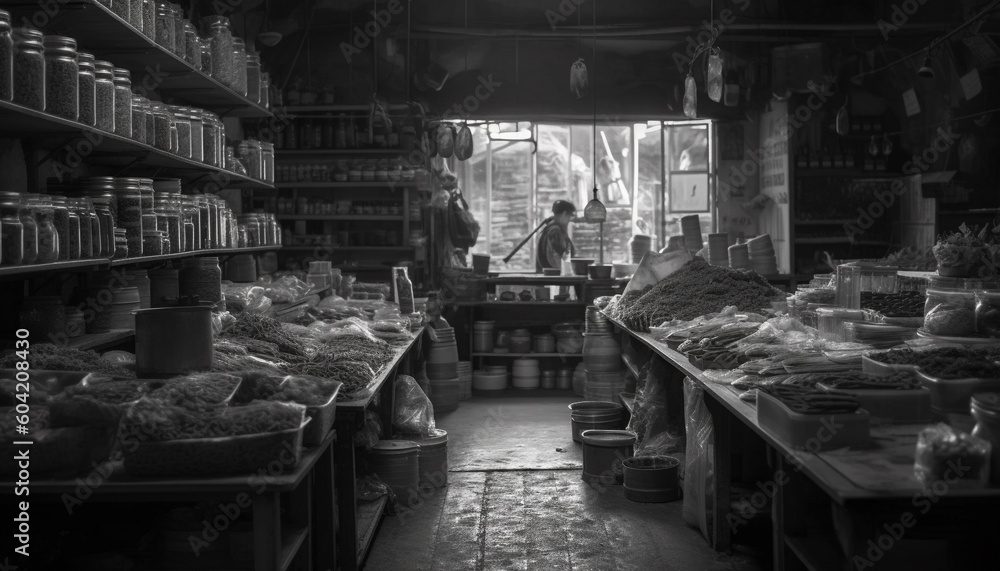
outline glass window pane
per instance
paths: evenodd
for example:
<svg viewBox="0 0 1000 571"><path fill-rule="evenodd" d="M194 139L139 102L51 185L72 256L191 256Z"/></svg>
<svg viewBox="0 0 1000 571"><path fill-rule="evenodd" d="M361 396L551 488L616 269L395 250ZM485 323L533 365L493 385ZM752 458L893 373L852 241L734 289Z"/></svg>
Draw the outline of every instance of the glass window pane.
<svg viewBox="0 0 1000 571"><path fill-rule="evenodd" d="M673 125L667 127L668 135L668 144L666 150L669 157L669 167L671 171L708 171L708 129L706 124L700 125Z"/></svg>
<svg viewBox="0 0 1000 571"><path fill-rule="evenodd" d="M653 243L658 249L664 247L667 241L658 235L659 221L659 210L661 206L661 198L664 187L663 182L663 155L661 150L662 134L661 124L657 123L652 126L637 123L635 130L638 151L638 173L635 199L636 221L636 232L650 235L653 239Z"/></svg>
<svg viewBox="0 0 1000 571"><path fill-rule="evenodd" d="M490 253L494 258L503 259L534 228L531 216L532 207L530 200L533 183L532 178L532 146L530 142L509 142L493 141L492 146L492 197L491 204ZM534 249L529 241L504 267L500 262L500 269L507 271L521 271L534 272Z"/></svg>

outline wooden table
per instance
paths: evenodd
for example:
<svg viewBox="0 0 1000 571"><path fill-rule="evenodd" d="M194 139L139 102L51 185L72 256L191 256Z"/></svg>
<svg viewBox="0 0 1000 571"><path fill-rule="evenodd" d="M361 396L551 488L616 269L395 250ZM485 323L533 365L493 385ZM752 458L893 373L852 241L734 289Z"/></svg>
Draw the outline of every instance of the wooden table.
<svg viewBox="0 0 1000 571"><path fill-rule="evenodd" d="M635 332L612 320L619 331L644 345L654 354L671 365L674 373L665 382L682 382L688 376L705 389L705 403L712 415L716 441L713 453L715 468L714 505L711 543L716 550L727 551L731 549L732 531L727 519L731 511L730 486L733 421L743 424L767 444L776 482L780 474L784 483L774 487L771 513L774 536L774 561L776 569L792 568L827 569L856 568L852 558L862 552L867 544L851 544L857 538L878 537L883 520L892 523L904 514L913 512L926 521L933 521L924 510L926 505L933 505L935 519L959 518L953 525L966 524L976 530L981 524L989 526L981 535L995 534L997 529L992 513L1000 504L1000 488L974 489L949 488L945 494L928 495L914 475L913 461L917 434L924 425L871 425L872 446L864 449L843 448L815 453L793 448L758 425L756 405L740 400L737 391L727 384L712 381L683 354L656 340L650 334ZM855 532L838 537L816 537L803 532L815 523L806 511L806 496L816 489L829 500L833 518L840 529Z"/></svg>
<svg viewBox="0 0 1000 571"><path fill-rule="evenodd" d="M292 568L304 570L331 568L318 563L335 560L334 544L317 539L317 532L334 526L332 495L328 504L318 493L314 498L313 489L320 490L322 481L332 482L328 474L333 464L332 449L335 433L331 432L318 447L303 450L296 469L275 475L245 474L211 478L135 478L127 476L120 461L111 463L112 474L90 490L93 494L82 501L117 502L185 502L210 501L228 505L236 502L240 506L247 503L252 511L254 552L253 569L257 571L281 571ZM66 495L76 497L80 484L77 479L49 480L31 480L31 496L64 503ZM246 569L249 564L229 560L227 549L220 552L202 552L198 557L199 569L207 557L214 569ZM3 494L12 494L14 487L12 482L2 482L0 486ZM281 518L283 493L287 495L286 520Z"/></svg>
<svg viewBox="0 0 1000 571"><path fill-rule="evenodd" d="M339 527L336 540L337 548L340 558L337 563L340 569L348 571L360 568L378 529L387 499L383 497L374 502L359 503L356 493L356 464L354 440L359 430L364 427L366 411L377 407L383 430L383 437L392 430L392 418L394 407L394 381L398 373L409 373L411 366L411 358L415 349L419 351L423 330L419 330L408 344L397 349L396 357L379 375L363 394L350 401L338 402L335 424L336 439L335 450L336 457L335 482L339 515ZM316 566L322 571L326 571L330 567Z"/></svg>

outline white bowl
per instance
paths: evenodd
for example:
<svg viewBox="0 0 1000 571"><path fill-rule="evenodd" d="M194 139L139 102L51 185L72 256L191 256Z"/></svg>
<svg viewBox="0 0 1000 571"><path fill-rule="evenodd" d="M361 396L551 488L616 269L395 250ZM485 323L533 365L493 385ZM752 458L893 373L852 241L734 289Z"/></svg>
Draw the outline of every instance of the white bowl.
<svg viewBox="0 0 1000 571"><path fill-rule="evenodd" d="M632 276L638 268L639 264L633 263L613 263L613 276L615 277L622 278Z"/></svg>
<svg viewBox="0 0 1000 571"><path fill-rule="evenodd" d="M483 371L475 371L473 375L473 390L505 390L507 387L507 377L506 373L487 373Z"/></svg>

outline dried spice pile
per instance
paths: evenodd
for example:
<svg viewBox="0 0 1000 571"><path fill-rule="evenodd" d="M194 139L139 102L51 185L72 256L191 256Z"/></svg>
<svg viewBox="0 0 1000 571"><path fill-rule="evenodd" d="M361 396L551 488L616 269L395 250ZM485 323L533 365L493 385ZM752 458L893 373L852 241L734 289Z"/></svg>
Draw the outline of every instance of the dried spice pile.
<svg viewBox="0 0 1000 571"><path fill-rule="evenodd" d="M281 352L300 356L306 356L307 352L303 343L294 336L285 331L277 320L255 314L243 313L237 319L236 323L226 332L228 338L245 337L276 345Z"/></svg>
<svg viewBox="0 0 1000 571"><path fill-rule="evenodd" d="M916 365L925 373L933 377L945 379L978 378L1000 378L1000 366L997 362L996 350L990 351L976 350L960 347L942 347L920 351L915 351L908 349L899 349L871 355L871 359L883 363Z"/></svg>
<svg viewBox="0 0 1000 571"><path fill-rule="evenodd" d="M99 354L93 351L83 351L45 343L32 346L29 356L29 362L32 369L37 370L69 371L90 372L125 378L134 378L134 373L101 358ZM19 360L16 355L12 354L0 359L0 368L14 368Z"/></svg>
<svg viewBox="0 0 1000 571"><path fill-rule="evenodd" d="M635 331L648 331L649 327L674 319L689 320L707 314L717 312L728 306L735 306L742 311L757 311L769 307L772 299L784 295L782 291L770 285L766 279L752 271L713 266L700 258L696 258L656 284L639 292L631 292L623 296L616 307L614 316Z"/></svg>

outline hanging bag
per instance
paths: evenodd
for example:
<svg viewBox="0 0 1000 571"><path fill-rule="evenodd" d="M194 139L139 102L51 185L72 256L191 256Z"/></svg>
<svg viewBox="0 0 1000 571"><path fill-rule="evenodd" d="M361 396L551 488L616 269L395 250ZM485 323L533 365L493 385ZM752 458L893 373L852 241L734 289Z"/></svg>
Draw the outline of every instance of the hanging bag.
<svg viewBox="0 0 1000 571"><path fill-rule="evenodd" d="M453 246L457 248L468 249L472 247L477 243L480 226L470 211L466 202L460 191L456 190L451 192L448 205L448 219L449 233Z"/></svg>

